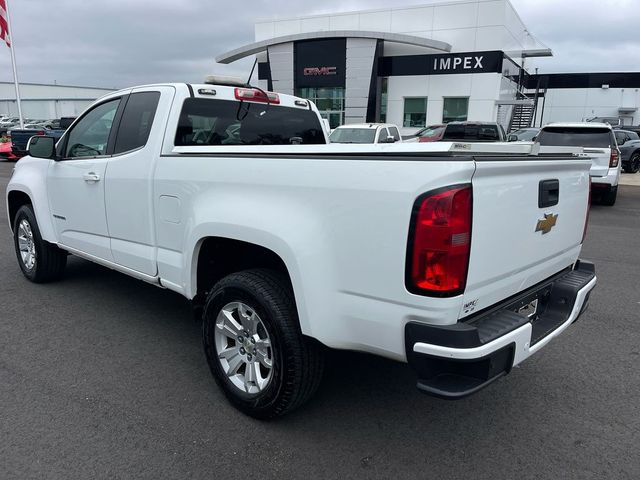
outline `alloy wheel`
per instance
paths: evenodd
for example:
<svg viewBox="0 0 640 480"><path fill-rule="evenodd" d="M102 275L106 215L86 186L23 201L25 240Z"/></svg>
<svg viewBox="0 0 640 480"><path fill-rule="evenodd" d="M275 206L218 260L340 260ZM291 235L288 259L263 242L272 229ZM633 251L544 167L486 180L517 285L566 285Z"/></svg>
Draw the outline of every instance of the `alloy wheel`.
<svg viewBox="0 0 640 480"><path fill-rule="evenodd" d="M239 301L235 301L227 304L220 310L216 318L215 333L215 343L217 358L223 371L234 386L245 394L254 395L261 393L269 385L273 371L273 351L270 338L265 326L260 317L251 306Z"/></svg>
<svg viewBox="0 0 640 480"><path fill-rule="evenodd" d="M36 252L33 232L30 224L26 219L22 219L18 227L18 245L22 262L24 266L27 270L32 270L36 263Z"/></svg>

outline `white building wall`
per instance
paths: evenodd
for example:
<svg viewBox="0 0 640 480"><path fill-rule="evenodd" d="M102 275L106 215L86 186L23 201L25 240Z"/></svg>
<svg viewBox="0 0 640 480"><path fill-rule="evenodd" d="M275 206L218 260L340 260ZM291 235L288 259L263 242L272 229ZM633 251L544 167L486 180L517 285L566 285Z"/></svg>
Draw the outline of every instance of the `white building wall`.
<svg viewBox="0 0 640 480"><path fill-rule="evenodd" d="M458 1L446 1L431 5L394 8L345 13L330 14L258 21L255 25L255 40L259 41L286 35L319 31L340 30L354 30L377 31L409 34L447 42L452 45L452 52L492 50L517 50L540 47L531 36L526 33L526 27L508 0L462 0ZM384 55L407 55L428 53L429 49L391 44L385 45Z"/></svg>
<svg viewBox="0 0 640 480"><path fill-rule="evenodd" d="M52 119L64 116L76 116L83 112L94 100L114 90L108 89L86 87L20 83L21 104L24 117L36 119ZM6 114L14 116L18 115L14 84L9 82L0 82L0 114Z"/></svg>
<svg viewBox="0 0 640 480"><path fill-rule="evenodd" d="M543 124L554 122L581 121L595 117L610 117L627 116L623 119L625 124L632 125L640 124L640 89L611 88L607 89L597 88L579 88L574 89L551 89L547 91L542 120ZM620 114L618 109L622 107L636 111L626 114ZM542 100L537 107L542 109Z"/></svg>
<svg viewBox="0 0 640 480"><path fill-rule="evenodd" d="M497 112L496 100L500 90L502 75L497 73L437 75L423 76L394 76L388 78L387 111L387 122L394 123L401 127L402 133L407 134L413 133L416 128L403 128L404 104L404 99L414 97L427 97L427 106L426 125L442 123L444 97L469 97L468 121L495 121Z"/></svg>
<svg viewBox="0 0 640 480"><path fill-rule="evenodd" d="M346 67L345 90L345 124L365 122L371 79L371 74L375 57L377 41L372 39L348 38L346 44Z"/></svg>

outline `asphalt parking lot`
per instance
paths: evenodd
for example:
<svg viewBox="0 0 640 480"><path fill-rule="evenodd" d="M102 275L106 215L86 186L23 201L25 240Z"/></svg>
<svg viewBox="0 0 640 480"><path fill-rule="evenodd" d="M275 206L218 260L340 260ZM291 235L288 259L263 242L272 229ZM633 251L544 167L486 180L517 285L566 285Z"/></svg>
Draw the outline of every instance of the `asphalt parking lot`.
<svg viewBox="0 0 640 480"><path fill-rule="evenodd" d="M596 262L599 283L585 317L543 351L479 394L453 403L424 396L415 390L413 375L404 365L365 355L333 352L323 385L314 400L304 408L280 420L264 423L245 417L230 406L212 380L202 351L199 327L192 319L189 303L181 297L76 258L70 259L65 280L49 285L32 285L21 274L14 255L11 234L5 221L0 221L0 479L144 478L244 478L250 480L279 478L590 479L640 479L640 187L621 186L616 207L593 206L583 258ZM5 211L4 192L13 164L0 163L1 212Z"/></svg>

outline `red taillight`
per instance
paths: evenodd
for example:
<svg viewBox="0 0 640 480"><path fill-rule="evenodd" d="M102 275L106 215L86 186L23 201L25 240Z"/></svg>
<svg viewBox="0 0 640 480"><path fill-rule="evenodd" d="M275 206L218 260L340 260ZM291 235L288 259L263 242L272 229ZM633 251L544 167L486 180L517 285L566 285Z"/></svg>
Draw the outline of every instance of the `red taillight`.
<svg viewBox="0 0 640 480"><path fill-rule="evenodd" d="M619 158L619 153L617 149L612 147L611 152L610 161L610 165L608 165L612 168L618 166Z"/></svg>
<svg viewBox="0 0 640 480"><path fill-rule="evenodd" d="M271 92L264 92L256 89L248 88L235 88L235 98L239 100L257 102L264 103L279 104L280 102L279 95L275 93Z"/></svg>
<svg viewBox="0 0 640 480"><path fill-rule="evenodd" d="M465 287L468 267L471 241L472 189L470 185L454 186L428 193L420 197L415 204L408 247L406 285L408 290L414 293L438 296L453 296L462 293Z"/></svg>
<svg viewBox="0 0 640 480"><path fill-rule="evenodd" d="M589 187L588 204L585 218L585 222L583 231L582 242L580 243L584 243L586 236L589 218L592 199L592 184L590 176L589 178Z"/></svg>

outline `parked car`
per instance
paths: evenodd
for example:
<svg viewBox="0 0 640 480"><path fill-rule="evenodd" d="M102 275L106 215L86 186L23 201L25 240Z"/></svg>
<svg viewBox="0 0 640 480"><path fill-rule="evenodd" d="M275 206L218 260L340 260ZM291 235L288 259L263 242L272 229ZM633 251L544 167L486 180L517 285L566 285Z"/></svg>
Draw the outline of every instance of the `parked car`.
<svg viewBox="0 0 640 480"><path fill-rule="evenodd" d="M640 169L640 137L636 132L623 130L615 129L614 132L621 156L622 169L627 173L637 173Z"/></svg>
<svg viewBox="0 0 640 480"><path fill-rule="evenodd" d="M525 128L514 131L508 134L507 141L511 142L526 141L533 141L538 134L540 130L539 128L535 128L531 127L532 128Z"/></svg>
<svg viewBox="0 0 640 480"><path fill-rule="evenodd" d="M625 126L615 127L614 126L614 130L622 130L634 132L640 136L640 126L623 125Z"/></svg>
<svg viewBox="0 0 640 480"><path fill-rule="evenodd" d="M549 155L541 162L531 144L513 145L454 142L450 144L329 145L317 108L307 100L246 87L233 87L227 82L214 84L171 84L146 86L109 93L91 106L58 141L49 135L31 138L28 156L18 162L7 188L7 208L18 263L27 280L40 283L62 276L69 252L187 297L201 314L204 350L213 376L232 404L253 417L270 418L299 407L314 394L322 377L324 351L327 347L367 352L406 362L417 372L419 390L450 400L472 394L506 374L573 324L585 309L596 280L594 264L579 260L588 214L590 160L574 157L581 149ZM487 155L500 155L500 162L487 161Z"/></svg>
<svg viewBox="0 0 640 480"><path fill-rule="evenodd" d="M380 123L368 123L364 124L352 124L339 126L330 133L329 140L332 143L346 143L369 144L389 143L402 142L402 140L397 126L392 124Z"/></svg>
<svg viewBox="0 0 640 480"><path fill-rule="evenodd" d="M423 130L417 138L418 142L449 141L484 142L502 142L506 141L506 135L502 126L495 122L482 122L468 121L460 122L457 121L446 124L440 124L431 126Z"/></svg>
<svg viewBox="0 0 640 480"><path fill-rule="evenodd" d="M621 169L620 154L612 126L605 123L583 122L581 123L554 123L544 126L539 133L536 140L542 147L567 146L580 146L584 148L584 155L590 156L593 160L590 172L594 193L601 193L601 201L604 205L613 206L616 201Z"/></svg>
<svg viewBox="0 0 640 480"><path fill-rule="evenodd" d="M413 137L419 142L426 142L437 141L441 139L447 124L434 124L426 127L418 131Z"/></svg>
<svg viewBox="0 0 640 480"><path fill-rule="evenodd" d="M37 126L32 124L29 126L25 125L25 129L21 129L18 127L11 130L11 137L13 146L12 151L14 158L18 159L26 155L28 142L31 137L37 135L47 135L59 139L75 119L75 117L64 117L57 122L59 128L55 129L49 129L44 126ZM52 127L54 124L52 121Z"/></svg>
<svg viewBox="0 0 640 480"><path fill-rule="evenodd" d="M0 121L0 128L5 128L9 129L17 124L19 125L19 118L17 117L7 117Z"/></svg>

